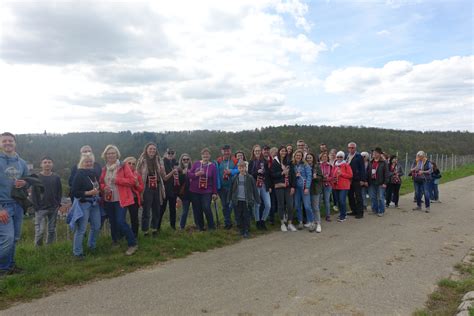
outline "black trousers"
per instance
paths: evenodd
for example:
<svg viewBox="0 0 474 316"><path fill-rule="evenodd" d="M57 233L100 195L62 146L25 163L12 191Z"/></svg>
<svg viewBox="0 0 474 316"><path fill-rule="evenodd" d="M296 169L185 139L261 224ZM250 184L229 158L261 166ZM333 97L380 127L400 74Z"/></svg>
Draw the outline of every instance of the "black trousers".
<svg viewBox="0 0 474 316"><path fill-rule="evenodd" d="M244 233L249 231L250 223L250 212L246 202L244 201L238 201L237 205L235 207L234 205L234 210L237 224L241 229L241 233Z"/></svg>
<svg viewBox="0 0 474 316"><path fill-rule="evenodd" d="M351 211L357 215L363 215L363 205L362 192L360 182L358 179L357 181L353 181L352 180L350 189L348 193L349 204Z"/></svg>
<svg viewBox="0 0 474 316"><path fill-rule="evenodd" d="M161 228L162 220L164 214L166 210L167 205L169 205L170 215L169 217L171 229L175 229L176 225L176 208L177 196L167 195L163 202L161 206L160 213L158 220L157 228L158 230Z"/></svg>
<svg viewBox="0 0 474 316"><path fill-rule="evenodd" d="M134 204L128 206L128 209L130 217L131 224L131 228L136 238L138 237L139 221L138 215L139 213L139 207L137 198L134 199Z"/></svg>
<svg viewBox="0 0 474 316"><path fill-rule="evenodd" d="M144 191L143 198L142 226L142 231L147 232L150 226L150 210L151 212L151 229L157 229L157 225L160 211L160 193L159 189L155 190L149 189L147 186Z"/></svg>
<svg viewBox="0 0 474 316"><path fill-rule="evenodd" d="M398 205L399 197L399 193L401 185L402 184L395 184L391 183L387 185L386 196L386 204L387 206L393 201L397 207Z"/></svg>

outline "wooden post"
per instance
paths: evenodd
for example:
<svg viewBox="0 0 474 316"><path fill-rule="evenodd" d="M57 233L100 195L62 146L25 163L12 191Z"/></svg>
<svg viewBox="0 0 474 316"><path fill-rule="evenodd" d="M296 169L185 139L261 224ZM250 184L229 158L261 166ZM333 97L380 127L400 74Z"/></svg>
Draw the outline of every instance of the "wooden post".
<svg viewBox="0 0 474 316"><path fill-rule="evenodd" d="M451 160L451 170L454 170L454 153L452 153Z"/></svg>
<svg viewBox="0 0 474 316"><path fill-rule="evenodd" d="M405 160L405 171L404 169L405 173L404 171L406 177L408 177L408 172L409 174L408 169L408 153L406 153Z"/></svg>

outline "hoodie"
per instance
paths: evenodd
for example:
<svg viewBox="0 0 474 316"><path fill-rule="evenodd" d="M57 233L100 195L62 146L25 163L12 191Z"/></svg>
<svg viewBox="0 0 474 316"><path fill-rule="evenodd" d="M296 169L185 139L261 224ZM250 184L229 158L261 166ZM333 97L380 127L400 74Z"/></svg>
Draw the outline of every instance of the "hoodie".
<svg viewBox="0 0 474 316"><path fill-rule="evenodd" d="M15 202L11 195L12 188L14 187L15 180L28 176L28 170L26 162L22 159L16 154L12 157L8 156L4 153L0 153L0 203L8 203Z"/></svg>

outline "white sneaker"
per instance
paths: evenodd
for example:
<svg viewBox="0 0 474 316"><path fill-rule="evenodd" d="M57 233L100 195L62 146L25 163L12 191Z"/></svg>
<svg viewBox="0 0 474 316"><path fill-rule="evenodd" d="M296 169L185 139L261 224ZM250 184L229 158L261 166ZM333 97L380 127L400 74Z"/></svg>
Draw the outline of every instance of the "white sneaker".
<svg viewBox="0 0 474 316"><path fill-rule="evenodd" d="M314 232L316 228L316 225L313 223L311 223L309 228L309 232Z"/></svg>
<svg viewBox="0 0 474 316"><path fill-rule="evenodd" d="M333 210L336 212L340 211L338 210L340 209L336 206L333 206Z"/></svg>
<svg viewBox="0 0 474 316"><path fill-rule="evenodd" d="M290 230L292 232L296 232L297 230L295 226L291 223L288 225L288 230Z"/></svg>
<svg viewBox="0 0 474 316"><path fill-rule="evenodd" d="M310 228L312 224L313 223L307 223L305 224L304 225L305 228Z"/></svg>
<svg viewBox="0 0 474 316"><path fill-rule="evenodd" d="M288 230L286 225L285 224L281 224L281 231L283 232L287 232Z"/></svg>
<svg viewBox="0 0 474 316"><path fill-rule="evenodd" d="M317 223L316 230L317 233L321 233L322 230L321 227L320 223Z"/></svg>
<svg viewBox="0 0 474 316"><path fill-rule="evenodd" d="M304 226L305 227L302 222L300 222L297 228L299 230L303 230Z"/></svg>

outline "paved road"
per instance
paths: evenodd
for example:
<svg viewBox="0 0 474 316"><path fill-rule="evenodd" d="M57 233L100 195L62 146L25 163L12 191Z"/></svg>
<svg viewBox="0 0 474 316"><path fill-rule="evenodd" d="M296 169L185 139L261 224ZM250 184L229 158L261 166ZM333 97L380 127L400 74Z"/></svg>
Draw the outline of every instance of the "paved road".
<svg viewBox="0 0 474 316"><path fill-rule="evenodd" d="M323 232L319 234L305 232L289 233L278 232L205 253L197 254L113 279L101 281L68 290L25 304L18 305L0 314L11 315L46 314L50 315L83 314L133 315L154 314L166 315L231 314L249 315L272 314L394 315L407 315L423 305L438 280L449 275L454 265L459 262L474 244L474 176L440 186L442 204L433 204L431 213L412 212L412 194L401 198L402 209L389 209L383 219L369 214L362 220L351 219L345 223L323 223Z"/></svg>

